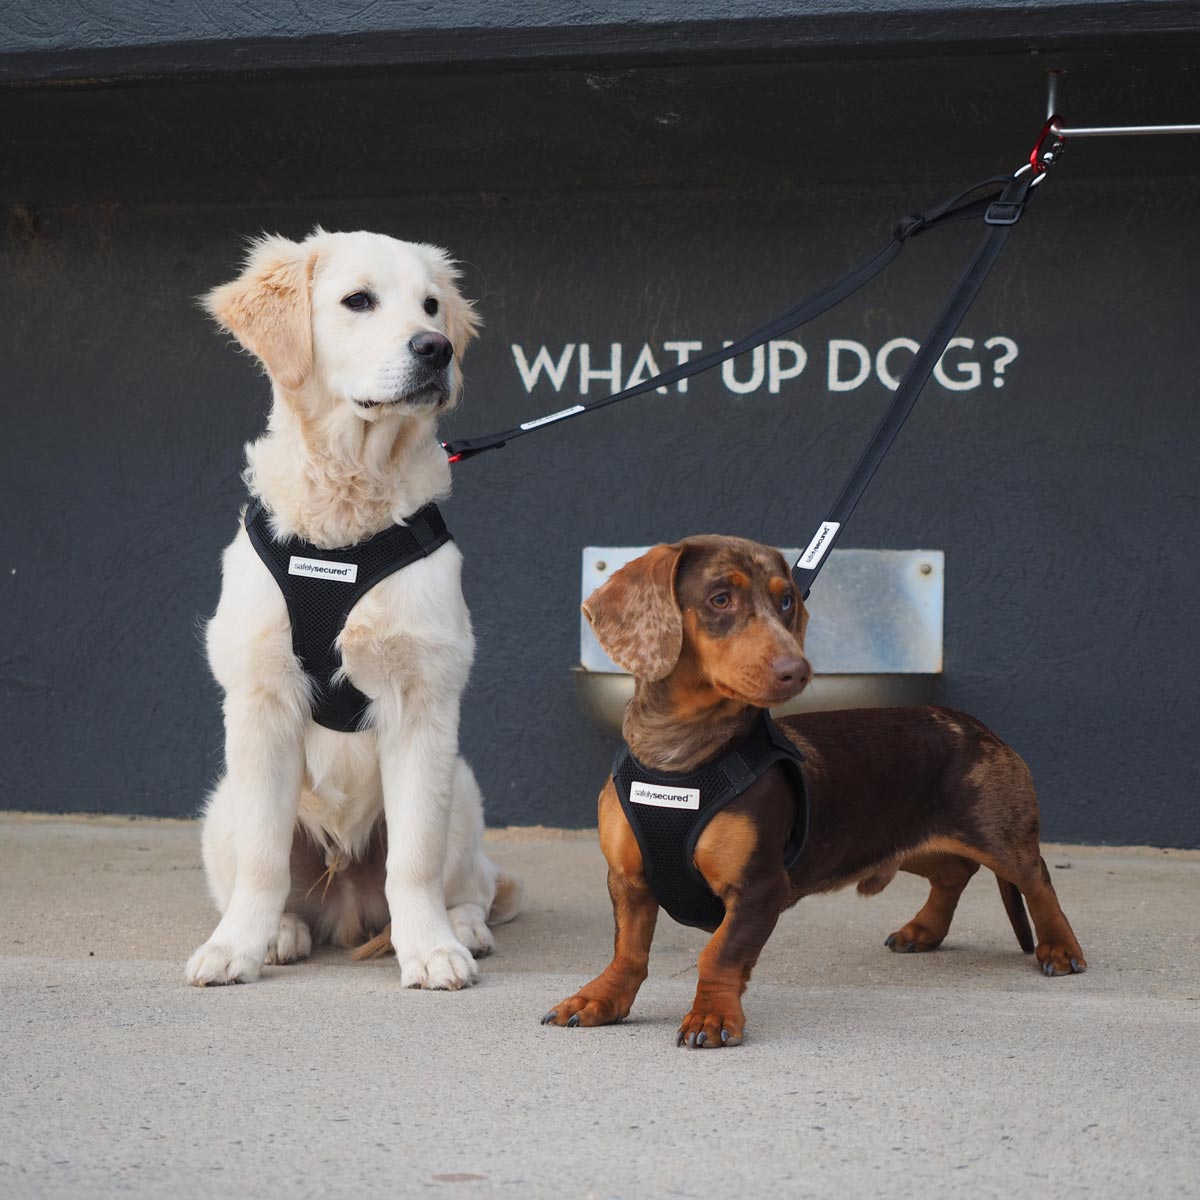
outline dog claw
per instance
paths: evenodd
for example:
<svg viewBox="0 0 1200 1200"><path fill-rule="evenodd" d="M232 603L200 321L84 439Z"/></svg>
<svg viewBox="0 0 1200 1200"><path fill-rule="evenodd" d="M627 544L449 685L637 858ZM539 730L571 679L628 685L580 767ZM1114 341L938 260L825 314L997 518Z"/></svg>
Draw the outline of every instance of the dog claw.
<svg viewBox="0 0 1200 1200"><path fill-rule="evenodd" d="M675 1043L676 1047L679 1047L683 1045L685 1035L682 1029L677 1032Z"/></svg>
<svg viewBox="0 0 1200 1200"><path fill-rule="evenodd" d="M721 1034L721 1040L723 1044L728 1043L729 1039L729 1031L726 1029L722 1029Z"/></svg>
<svg viewBox="0 0 1200 1200"><path fill-rule="evenodd" d="M568 1018L566 1023L566 1027L574 1028L578 1026L580 1022L579 1014L577 1013Z"/></svg>
<svg viewBox="0 0 1200 1200"><path fill-rule="evenodd" d="M706 1045L707 1041L707 1033L702 1031L697 1036L694 1043L697 1048L702 1047Z"/></svg>
<svg viewBox="0 0 1200 1200"><path fill-rule="evenodd" d="M557 1010L552 1010L543 1015L540 1021L540 1025L547 1025L553 1022L557 1017Z"/></svg>
<svg viewBox="0 0 1200 1200"><path fill-rule="evenodd" d="M886 948L892 949L898 943L895 934L890 934L885 940L884 944Z"/></svg>
<svg viewBox="0 0 1200 1200"><path fill-rule="evenodd" d="M1085 973L1087 969L1086 964L1081 964L1077 958L1071 956L1070 963L1073 973Z"/></svg>

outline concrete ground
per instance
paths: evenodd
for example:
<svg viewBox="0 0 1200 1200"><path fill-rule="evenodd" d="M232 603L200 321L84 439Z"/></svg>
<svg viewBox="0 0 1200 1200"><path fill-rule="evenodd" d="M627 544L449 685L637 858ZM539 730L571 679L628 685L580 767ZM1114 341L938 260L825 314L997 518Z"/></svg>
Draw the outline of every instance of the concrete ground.
<svg viewBox="0 0 1200 1200"><path fill-rule="evenodd" d="M401 991L393 962L351 963L343 952L322 951L308 964L269 969L256 985L199 991L183 985L183 962L212 926L193 823L0 816L0 1197L216 1196L809 1197L1200 1196L1200 853L1051 846L1046 860L1091 964L1086 976L1046 980L1018 950L991 880L983 871L968 888L946 947L931 955L891 955L881 944L923 901L921 882L905 877L870 902L851 892L807 900L783 918L747 993L748 1042L735 1050L676 1049L673 1031L689 1004L701 934L661 921L649 980L628 1023L599 1031L541 1028L537 1018L606 963L612 929L596 837L535 830L491 834L491 853L528 882L526 913L502 930L479 987L456 995Z"/></svg>

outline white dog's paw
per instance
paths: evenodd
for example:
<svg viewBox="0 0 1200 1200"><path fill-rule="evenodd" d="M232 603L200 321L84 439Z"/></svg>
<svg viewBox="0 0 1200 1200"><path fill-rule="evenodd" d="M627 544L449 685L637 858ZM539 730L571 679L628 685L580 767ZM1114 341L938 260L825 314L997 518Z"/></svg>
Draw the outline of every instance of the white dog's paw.
<svg viewBox="0 0 1200 1200"><path fill-rule="evenodd" d="M463 904L450 909L448 913L455 935L476 959L488 956L495 951L495 940L486 922L486 917L482 908L473 904Z"/></svg>
<svg viewBox="0 0 1200 1200"><path fill-rule="evenodd" d="M466 947L458 943L450 943L434 947L427 951L410 955L398 954L402 985L406 987L439 990L458 990L471 985L478 978L478 968Z"/></svg>
<svg viewBox="0 0 1200 1200"><path fill-rule="evenodd" d="M250 954L227 945L210 941L201 946L191 957L186 968L187 983L201 987L254 981L260 977L264 957L260 954Z"/></svg>
<svg viewBox="0 0 1200 1200"><path fill-rule="evenodd" d="M275 943L267 950L266 965L284 965L308 958L312 949L312 936L308 925L298 915L291 913L284 913L281 919L280 926Z"/></svg>

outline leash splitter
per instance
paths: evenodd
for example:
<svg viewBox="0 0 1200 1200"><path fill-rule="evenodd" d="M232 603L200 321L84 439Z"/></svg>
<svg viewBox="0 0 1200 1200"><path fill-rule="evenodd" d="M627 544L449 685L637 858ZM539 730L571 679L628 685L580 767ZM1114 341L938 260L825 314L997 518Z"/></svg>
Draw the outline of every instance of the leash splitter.
<svg viewBox="0 0 1200 1200"><path fill-rule="evenodd" d="M833 506L791 571L797 587L805 598L850 515L912 409L920 393L987 278L1011 232L1023 216L1035 190L1059 158L1070 137L1133 136L1200 133L1200 125L1065 127L1057 109L1063 70L1048 73L1046 117L1027 160L1012 176L985 179L924 213L906 217L894 229L891 241L878 253L832 285L737 342L595 401L577 404L488 437L442 442L451 462L458 462L503 446L525 434L705 372L784 333L792 332L848 298L891 263L909 239L946 224L981 216L988 232L914 359ZM986 189L995 194L981 199L969 198Z"/></svg>
<svg viewBox="0 0 1200 1200"><path fill-rule="evenodd" d="M847 481L825 518L792 568L793 581L805 600L823 565L875 473L910 414L922 390L980 290L1049 167L1058 159L1058 148L1046 153L1041 148L1053 132L1050 121L1046 122L1029 158L1008 180L1000 196L989 202L982 216L987 232L928 335L923 341Z"/></svg>
<svg viewBox="0 0 1200 1200"><path fill-rule="evenodd" d="M457 463L501 447L529 433L590 413L627 399L696 376L805 325L844 301L886 268L910 239L944 226L985 216L990 204L1003 197L1012 179L1008 175L989 177L961 191L924 212L906 216L894 228L890 241L870 258L838 280L739 340L597 400L577 404L524 422L513 428L480 438L451 440L442 443L451 463Z"/></svg>

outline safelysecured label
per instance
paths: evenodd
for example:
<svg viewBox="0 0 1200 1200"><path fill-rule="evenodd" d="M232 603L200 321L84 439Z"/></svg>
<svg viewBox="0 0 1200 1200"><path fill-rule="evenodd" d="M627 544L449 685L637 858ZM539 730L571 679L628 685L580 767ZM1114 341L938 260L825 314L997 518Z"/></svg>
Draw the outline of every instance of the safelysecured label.
<svg viewBox="0 0 1200 1200"><path fill-rule="evenodd" d="M807 570L812 569L819 564L832 543L832 539L840 527L840 523L825 521L820 527L807 548L796 564L798 568Z"/></svg>
<svg viewBox="0 0 1200 1200"><path fill-rule="evenodd" d="M342 582L356 582L358 564L308 558L292 555L289 561L288 573L291 575Z"/></svg>
<svg viewBox="0 0 1200 1200"><path fill-rule="evenodd" d="M635 781L630 784L629 800L633 803L678 810L698 810L700 803L700 793L698 789L672 787Z"/></svg>

